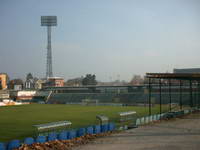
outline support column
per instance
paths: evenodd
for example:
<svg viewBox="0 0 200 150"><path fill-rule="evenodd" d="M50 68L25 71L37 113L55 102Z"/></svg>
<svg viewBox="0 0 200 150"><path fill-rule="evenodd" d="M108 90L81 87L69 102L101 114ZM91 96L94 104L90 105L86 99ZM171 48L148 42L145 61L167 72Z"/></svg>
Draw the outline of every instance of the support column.
<svg viewBox="0 0 200 150"><path fill-rule="evenodd" d="M161 79L159 79L159 93L160 97L159 95L160 108L160 114L162 114L162 97L161 93L162 95L161 90Z"/></svg>
<svg viewBox="0 0 200 150"><path fill-rule="evenodd" d="M169 90L169 101L170 107L169 105L170 111L170 113L172 108L171 107L171 79L168 80Z"/></svg>
<svg viewBox="0 0 200 150"><path fill-rule="evenodd" d="M53 76L52 69L52 57L51 42L51 26L47 26L47 42L48 40L47 47L47 66L46 75L47 79L48 77L52 77Z"/></svg>
<svg viewBox="0 0 200 150"><path fill-rule="evenodd" d="M195 99L194 97L195 100L194 101L194 106L197 107L198 100L197 99L197 93L198 89L197 91L197 85L195 81L194 94Z"/></svg>
<svg viewBox="0 0 200 150"><path fill-rule="evenodd" d="M151 114L151 79L149 77L149 100L148 98L149 106L149 117Z"/></svg>
<svg viewBox="0 0 200 150"><path fill-rule="evenodd" d="M182 81L180 79L180 85L179 98L179 102L180 108L182 111Z"/></svg>
<svg viewBox="0 0 200 150"><path fill-rule="evenodd" d="M192 85L192 80L190 80L190 107L193 107L193 98Z"/></svg>
<svg viewBox="0 0 200 150"><path fill-rule="evenodd" d="M198 97L197 101L198 105L198 108L200 108L200 81L198 81L197 90Z"/></svg>

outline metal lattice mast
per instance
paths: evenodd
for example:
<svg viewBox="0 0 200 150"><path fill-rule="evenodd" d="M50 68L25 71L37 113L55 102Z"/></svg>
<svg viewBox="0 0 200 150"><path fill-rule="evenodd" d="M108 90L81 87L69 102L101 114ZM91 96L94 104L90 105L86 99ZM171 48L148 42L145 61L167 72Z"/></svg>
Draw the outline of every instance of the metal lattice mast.
<svg viewBox="0 0 200 150"><path fill-rule="evenodd" d="M52 77L53 76L52 65L52 57L51 42L51 26L48 26L47 29L48 30L47 33L48 44L47 45L47 62L46 66L47 64L46 69L46 77L49 78L47 77Z"/></svg>
<svg viewBox="0 0 200 150"><path fill-rule="evenodd" d="M51 41L51 26L57 26L57 17L55 16L41 16L41 26L47 26L47 58L46 62L47 60L46 67L46 76L47 78L52 77L53 77L52 64L52 56Z"/></svg>

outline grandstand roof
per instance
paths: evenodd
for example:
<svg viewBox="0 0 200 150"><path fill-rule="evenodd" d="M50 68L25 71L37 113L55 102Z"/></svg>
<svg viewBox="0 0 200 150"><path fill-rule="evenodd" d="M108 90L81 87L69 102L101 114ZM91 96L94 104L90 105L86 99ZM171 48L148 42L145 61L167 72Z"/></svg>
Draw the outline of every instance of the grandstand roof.
<svg viewBox="0 0 200 150"><path fill-rule="evenodd" d="M146 73L146 77L148 78L152 78L167 79L173 79L188 80L200 80L200 73Z"/></svg>
<svg viewBox="0 0 200 150"><path fill-rule="evenodd" d="M93 86L70 86L56 87L46 87L43 89L56 89L54 90L61 89L81 89L96 88L121 88L136 87L142 87L146 85L133 85L119 86L99 86L95 85Z"/></svg>

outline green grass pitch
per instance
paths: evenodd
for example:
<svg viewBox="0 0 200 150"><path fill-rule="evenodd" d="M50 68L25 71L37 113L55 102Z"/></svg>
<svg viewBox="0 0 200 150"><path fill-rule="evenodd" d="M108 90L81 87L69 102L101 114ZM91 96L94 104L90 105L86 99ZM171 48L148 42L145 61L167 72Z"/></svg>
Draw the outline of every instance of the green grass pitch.
<svg viewBox="0 0 200 150"><path fill-rule="evenodd" d="M91 106L69 105L46 104L31 104L29 105L12 106L0 107L0 142L4 142L15 139L22 139L26 137L33 136L35 132L33 125L54 122L59 121L68 120L72 122L72 128L85 127L89 125L97 124L96 115L104 115L108 116L111 121L115 121L119 119L118 116L118 112L129 111L136 111L138 117L143 116L148 114L148 107L128 106L129 107L111 106ZM160 107L156 106L152 108L153 113L158 113Z"/></svg>

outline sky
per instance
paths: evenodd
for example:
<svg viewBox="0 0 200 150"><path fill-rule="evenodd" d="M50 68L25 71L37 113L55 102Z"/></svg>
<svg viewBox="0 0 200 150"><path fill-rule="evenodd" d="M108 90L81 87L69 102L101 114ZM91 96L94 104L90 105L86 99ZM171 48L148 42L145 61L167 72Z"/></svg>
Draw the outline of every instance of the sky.
<svg viewBox="0 0 200 150"><path fill-rule="evenodd" d="M52 46L53 72L54 76L59 76L65 78L65 80L86 75L90 73L96 75L97 80L102 81L106 81L121 80L130 81L133 75L145 75L146 72L172 72L174 68L196 68L200 67L200 1L198 0L0 0L0 72L7 72L10 78L25 78L30 71L34 76L42 78L46 76L47 31L46 27L41 27L40 20L40 16L57 16L58 24L56 27L52 27Z"/></svg>

